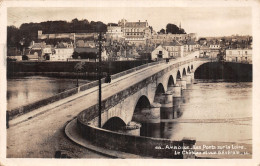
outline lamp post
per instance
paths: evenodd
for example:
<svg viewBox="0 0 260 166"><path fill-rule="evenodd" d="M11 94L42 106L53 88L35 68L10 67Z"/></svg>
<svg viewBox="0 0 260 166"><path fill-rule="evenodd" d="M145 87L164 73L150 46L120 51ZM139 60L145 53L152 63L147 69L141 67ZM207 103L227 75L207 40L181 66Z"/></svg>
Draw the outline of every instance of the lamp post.
<svg viewBox="0 0 260 166"><path fill-rule="evenodd" d="M24 42L25 39L24 38L19 42L22 48L21 47L22 51L21 49L22 57L24 54L24 46L25 40Z"/></svg>
<svg viewBox="0 0 260 166"><path fill-rule="evenodd" d="M102 78L101 74L102 70L101 55L102 48L101 43L101 36L102 34L100 30L99 37L99 58L98 67L98 71L99 87L99 124L98 122L100 129L101 127L101 121L102 107L102 103L101 105L102 100L101 85L101 76Z"/></svg>

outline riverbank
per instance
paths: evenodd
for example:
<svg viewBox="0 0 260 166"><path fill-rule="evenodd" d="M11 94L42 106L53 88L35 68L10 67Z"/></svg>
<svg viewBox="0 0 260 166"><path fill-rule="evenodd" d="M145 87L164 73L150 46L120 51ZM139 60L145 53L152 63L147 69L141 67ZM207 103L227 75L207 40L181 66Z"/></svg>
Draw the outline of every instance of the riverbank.
<svg viewBox="0 0 260 166"><path fill-rule="evenodd" d="M25 61L18 61L16 62L8 62L7 65L7 77L9 78L17 76L25 76L26 74L30 75L34 74L37 75L46 75L50 76L52 75L56 77L72 76L76 76L77 74L74 68L77 63L80 63L75 61L67 62L57 62L43 61L39 62ZM102 62L102 66L101 68L103 73L106 73L115 74L132 68L140 66L144 64L150 63L152 61L144 61L139 60L135 61L106 61ZM94 76L97 71L98 63L94 62L84 62L84 64L81 72L79 72L79 75L88 76Z"/></svg>
<svg viewBox="0 0 260 166"><path fill-rule="evenodd" d="M252 82L252 75L253 77L252 68L252 64L235 63L231 62L210 62L202 65L198 68L194 74L195 79L215 79L213 80L222 79L227 80L229 83L229 81L238 82Z"/></svg>

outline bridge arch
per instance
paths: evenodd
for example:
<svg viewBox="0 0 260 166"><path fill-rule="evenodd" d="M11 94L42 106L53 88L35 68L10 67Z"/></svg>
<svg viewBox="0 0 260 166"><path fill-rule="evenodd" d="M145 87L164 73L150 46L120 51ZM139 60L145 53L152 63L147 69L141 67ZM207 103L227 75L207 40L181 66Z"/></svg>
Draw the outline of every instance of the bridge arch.
<svg viewBox="0 0 260 166"><path fill-rule="evenodd" d="M182 73L182 77L185 76L186 76L186 70L184 66Z"/></svg>
<svg viewBox="0 0 260 166"><path fill-rule="evenodd" d="M190 67L188 65L187 72L187 73L191 73Z"/></svg>
<svg viewBox="0 0 260 166"><path fill-rule="evenodd" d="M172 75L170 75L168 80L167 89L168 91L169 87L175 86L173 85L175 84L174 79Z"/></svg>
<svg viewBox="0 0 260 166"><path fill-rule="evenodd" d="M134 112L139 112L143 109L146 108L150 108L151 106L149 99L144 95L142 95L138 100L136 104Z"/></svg>
<svg viewBox="0 0 260 166"><path fill-rule="evenodd" d="M181 78L181 74L179 70L177 71L176 80L180 80Z"/></svg>
<svg viewBox="0 0 260 166"><path fill-rule="evenodd" d="M132 118L131 122L132 121L140 123L144 122L148 120L149 120L149 114L150 116L152 112L151 111L152 106L148 98L146 98L148 97L144 95L140 97L137 102L134 109Z"/></svg>
<svg viewBox="0 0 260 166"><path fill-rule="evenodd" d="M154 102L159 103L161 103L162 98L162 94L166 93L165 92L165 87L164 89L163 84L159 83L156 89L154 98Z"/></svg>
<svg viewBox="0 0 260 166"><path fill-rule="evenodd" d="M125 126L126 126L126 123L119 117L116 116L111 118L102 126L102 128L113 131L117 131L121 129Z"/></svg>

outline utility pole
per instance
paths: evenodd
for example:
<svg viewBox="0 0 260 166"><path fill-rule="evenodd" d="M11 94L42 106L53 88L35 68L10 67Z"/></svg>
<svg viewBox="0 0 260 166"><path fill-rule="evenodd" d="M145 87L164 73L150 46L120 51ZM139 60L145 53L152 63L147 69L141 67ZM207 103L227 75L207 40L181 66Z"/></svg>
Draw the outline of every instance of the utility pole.
<svg viewBox="0 0 260 166"><path fill-rule="evenodd" d="M101 129L101 121L102 107L101 102L102 102L101 98L102 100L101 85L101 78L102 78L101 74L102 70L101 55L102 48L101 37L102 34L100 30L99 37L99 60L98 71L99 87L99 126Z"/></svg>

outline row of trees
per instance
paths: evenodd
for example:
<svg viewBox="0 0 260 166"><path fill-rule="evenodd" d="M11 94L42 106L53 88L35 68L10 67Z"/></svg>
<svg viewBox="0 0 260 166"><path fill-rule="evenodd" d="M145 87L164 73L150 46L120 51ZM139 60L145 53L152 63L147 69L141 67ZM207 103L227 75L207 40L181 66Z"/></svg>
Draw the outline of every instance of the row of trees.
<svg viewBox="0 0 260 166"><path fill-rule="evenodd" d="M186 34L185 30L184 29L177 26L177 25L169 23L168 25L167 23L166 30L165 29L161 29L158 33L167 34L169 33L174 34Z"/></svg>
<svg viewBox="0 0 260 166"><path fill-rule="evenodd" d="M23 24L18 28L14 26L8 26L7 29L7 45L10 47L17 47L17 48L21 47L21 41L23 41L23 46L28 46L32 40L37 42L38 36L38 30L42 30L44 34L45 33L90 33L102 31L100 32L106 32L107 30L107 25L100 21L96 22L92 21L90 23L87 19L81 20L76 19L76 18L69 22L65 21L49 21L38 23L25 23Z"/></svg>

